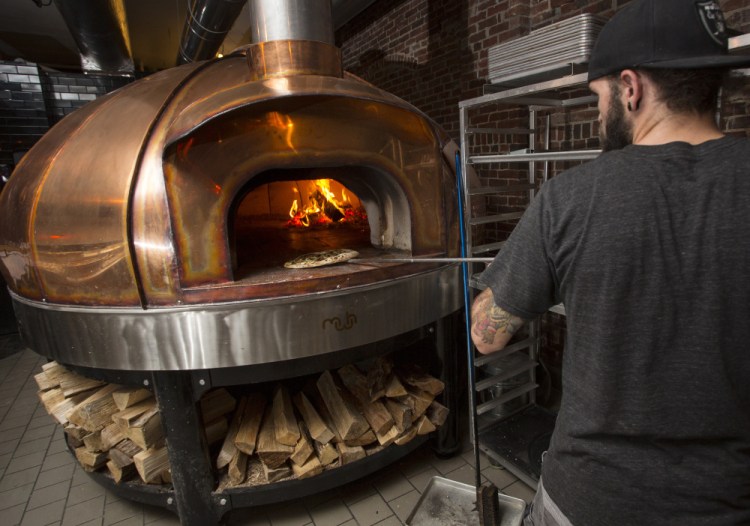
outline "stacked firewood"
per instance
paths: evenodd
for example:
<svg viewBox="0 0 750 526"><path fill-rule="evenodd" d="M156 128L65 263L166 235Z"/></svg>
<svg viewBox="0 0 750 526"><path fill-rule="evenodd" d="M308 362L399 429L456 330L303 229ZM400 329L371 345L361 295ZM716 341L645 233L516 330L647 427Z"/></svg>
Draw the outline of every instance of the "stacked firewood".
<svg viewBox="0 0 750 526"><path fill-rule="evenodd" d="M225 388L211 389L201 398L199 405L207 441L213 452L216 467L222 474L222 487L265 484L287 479L301 479L359 460L388 446L406 444L418 435L428 434L444 423L449 410L434 399L443 391L444 383L414 367L394 367L390 360L380 358L361 368L349 365L297 381L291 389L288 383L278 383L264 390L240 391L235 397ZM49 362L36 377L41 401L47 410L62 426L81 466L88 471L107 470L117 483L139 476L144 483L158 484L171 482L166 442L157 403L149 389L114 385L83 377L54 362Z"/></svg>

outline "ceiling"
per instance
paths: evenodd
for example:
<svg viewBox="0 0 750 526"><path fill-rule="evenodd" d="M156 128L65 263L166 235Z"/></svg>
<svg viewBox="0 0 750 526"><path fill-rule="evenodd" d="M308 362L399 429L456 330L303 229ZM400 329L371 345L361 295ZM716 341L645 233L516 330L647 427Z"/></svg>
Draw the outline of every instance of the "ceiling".
<svg viewBox="0 0 750 526"><path fill-rule="evenodd" d="M81 66L77 46L60 12L52 0L2 0L0 10L0 59L11 60L18 58L59 70L80 70ZM176 66L181 37L190 0L123 0L134 65L137 72L152 72ZM225 40L222 51L227 53L240 46L250 43L250 12L246 3ZM375 0L332 0L334 26L338 28ZM40 8L37 3L45 4Z"/></svg>

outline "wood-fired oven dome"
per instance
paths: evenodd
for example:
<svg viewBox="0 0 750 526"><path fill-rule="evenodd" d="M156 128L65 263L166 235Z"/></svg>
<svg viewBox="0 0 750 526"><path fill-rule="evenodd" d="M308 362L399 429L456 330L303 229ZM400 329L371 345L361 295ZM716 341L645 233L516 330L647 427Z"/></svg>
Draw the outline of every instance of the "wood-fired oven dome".
<svg viewBox="0 0 750 526"><path fill-rule="evenodd" d="M202 304L296 294L362 284L379 276L352 273L343 280L339 274L319 274L313 285L301 275L270 273L265 280L248 280L234 272L230 215L237 200L263 174L300 172L329 173L358 194L368 211L372 246L380 250L400 250L411 256L436 254L457 256L454 165L449 154L455 147L437 125L406 102L351 76L297 74L258 79L246 53L240 52L222 59L174 68L146 77L95 101L56 124L22 160L0 197L0 269L12 292L20 297L49 304L138 307Z"/></svg>

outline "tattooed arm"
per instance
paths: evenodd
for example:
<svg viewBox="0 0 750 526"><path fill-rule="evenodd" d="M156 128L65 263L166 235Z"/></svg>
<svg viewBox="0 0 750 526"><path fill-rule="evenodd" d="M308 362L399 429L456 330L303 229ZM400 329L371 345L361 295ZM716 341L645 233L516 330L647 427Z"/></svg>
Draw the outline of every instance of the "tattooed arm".
<svg viewBox="0 0 750 526"><path fill-rule="evenodd" d="M524 320L505 311L495 304L491 289L487 288L477 296L472 306L471 338L481 354L486 354L503 349L513 335L523 325Z"/></svg>

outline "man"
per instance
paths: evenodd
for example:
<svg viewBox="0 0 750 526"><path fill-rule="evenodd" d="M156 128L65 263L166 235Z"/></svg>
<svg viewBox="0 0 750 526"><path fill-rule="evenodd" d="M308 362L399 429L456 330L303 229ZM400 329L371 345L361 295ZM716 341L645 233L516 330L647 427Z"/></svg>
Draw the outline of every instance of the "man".
<svg viewBox="0 0 750 526"><path fill-rule="evenodd" d="M567 315L567 341L563 358L562 399L555 430L542 467L542 478L525 525L750 525L750 229L750 144L745 140L724 136L715 124L715 105L724 69L750 65L750 58L726 55L727 38L721 11L713 0L635 0L619 11L601 32L589 64L590 88L599 96L600 132L604 153L595 160L556 176L546 183L481 281L489 288L479 294L472 308L472 339L482 354L502 349L521 325L563 300Z"/></svg>

